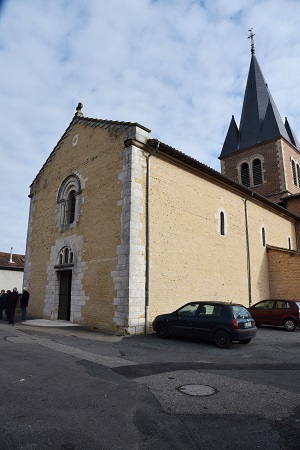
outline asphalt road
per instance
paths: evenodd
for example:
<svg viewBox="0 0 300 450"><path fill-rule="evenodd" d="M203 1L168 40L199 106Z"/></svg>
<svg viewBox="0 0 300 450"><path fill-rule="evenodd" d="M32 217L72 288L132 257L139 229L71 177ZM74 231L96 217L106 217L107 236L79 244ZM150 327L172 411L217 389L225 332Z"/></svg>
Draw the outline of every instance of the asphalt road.
<svg viewBox="0 0 300 450"><path fill-rule="evenodd" d="M259 328L257 337L248 345L235 344L228 350L219 349L209 342L181 339L158 340L155 335L122 337L76 328L38 328L19 323L13 327L0 320L0 359L1 389L0 416L0 450L49 449L53 450L128 449L133 450L158 448L162 450L227 449L245 449L300 450L300 330L290 333L278 328Z"/></svg>

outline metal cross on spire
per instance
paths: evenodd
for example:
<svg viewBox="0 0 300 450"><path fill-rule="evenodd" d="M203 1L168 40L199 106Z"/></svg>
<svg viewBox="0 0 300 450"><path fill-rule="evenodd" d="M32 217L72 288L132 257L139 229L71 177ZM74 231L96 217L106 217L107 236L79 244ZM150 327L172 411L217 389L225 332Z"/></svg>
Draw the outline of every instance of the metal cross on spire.
<svg viewBox="0 0 300 450"><path fill-rule="evenodd" d="M251 41L251 54L253 55L255 54L254 39L253 39L255 35L253 32L253 28L252 28L248 30L250 32L250 36L248 36L248 40L250 37Z"/></svg>

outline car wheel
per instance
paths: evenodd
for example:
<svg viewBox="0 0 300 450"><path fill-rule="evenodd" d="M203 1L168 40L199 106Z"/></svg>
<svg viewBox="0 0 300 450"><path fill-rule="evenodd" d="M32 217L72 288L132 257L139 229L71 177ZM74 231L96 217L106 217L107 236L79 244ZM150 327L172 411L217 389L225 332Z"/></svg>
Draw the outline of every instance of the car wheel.
<svg viewBox="0 0 300 450"><path fill-rule="evenodd" d="M296 330L295 329L297 328L297 324L296 323L293 319L289 318L285 319L285 320L283 324L286 330L291 332Z"/></svg>
<svg viewBox="0 0 300 450"><path fill-rule="evenodd" d="M157 327L156 333L158 338L163 339L169 338L170 336L170 334L168 328L166 324L160 323Z"/></svg>
<svg viewBox="0 0 300 450"><path fill-rule="evenodd" d="M252 339L250 337L249 339L241 340L237 341L241 344L249 344L250 343Z"/></svg>
<svg viewBox="0 0 300 450"><path fill-rule="evenodd" d="M217 347L225 349L230 347L231 343L231 340L229 334L224 330L220 330L216 332L214 336L214 340L215 344Z"/></svg>

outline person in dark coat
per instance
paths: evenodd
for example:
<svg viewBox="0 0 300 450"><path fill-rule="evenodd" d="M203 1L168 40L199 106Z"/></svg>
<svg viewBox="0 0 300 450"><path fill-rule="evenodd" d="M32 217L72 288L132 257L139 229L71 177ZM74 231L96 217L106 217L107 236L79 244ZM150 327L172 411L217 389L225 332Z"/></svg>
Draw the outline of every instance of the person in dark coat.
<svg viewBox="0 0 300 450"><path fill-rule="evenodd" d="M8 323L14 325L14 320L15 310L17 305L18 297L18 293L17 288L13 288L13 292L12 293L9 289L7 292L7 300L6 298L7 309Z"/></svg>
<svg viewBox="0 0 300 450"><path fill-rule="evenodd" d="M26 321L26 309L28 305L30 295L27 290L28 289L24 287L23 289L23 293L20 299L20 305L22 313L22 320L23 322Z"/></svg>
<svg viewBox="0 0 300 450"><path fill-rule="evenodd" d="M3 310L7 309L6 308L6 300L7 294L6 294L4 289L1 290L0 299L0 320L4 319L3 318Z"/></svg>
<svg viewBox="0 0 300 450"><path fill-rule="evenodd" d="M7 290L6 293L6 305L5 303L6 309L7 319L9 322L10 318L10 314L12 302L12 294L11 290Z"/></svg>

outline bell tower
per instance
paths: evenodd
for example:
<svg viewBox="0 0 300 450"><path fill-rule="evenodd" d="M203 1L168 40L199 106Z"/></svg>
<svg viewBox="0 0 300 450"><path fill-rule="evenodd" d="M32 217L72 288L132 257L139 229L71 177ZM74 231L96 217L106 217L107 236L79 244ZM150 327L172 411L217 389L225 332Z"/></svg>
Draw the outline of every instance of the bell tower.
<svg viewBox="0 0 300 450"><path fill-rule="evenodd" d="M255 55L254 34L250 28L251 50L251 57L239 128L233 115L232 117L219 159L221 160L221 173L227 177L232 179L277 203L286 204L283 199L290 196L300 194L300 146L295 135L292 130L287 118L283 121L276 106Z"/></svg>

